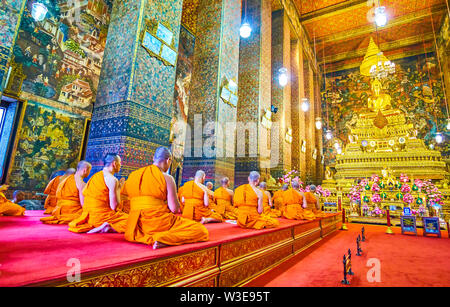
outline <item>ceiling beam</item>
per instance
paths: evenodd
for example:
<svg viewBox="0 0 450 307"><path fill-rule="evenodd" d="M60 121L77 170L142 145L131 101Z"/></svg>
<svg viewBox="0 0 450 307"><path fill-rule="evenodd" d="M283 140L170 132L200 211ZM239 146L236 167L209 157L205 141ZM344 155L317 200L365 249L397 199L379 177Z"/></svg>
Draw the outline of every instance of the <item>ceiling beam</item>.
<svg viewBox="0 0 450 307"><path fill-rule="evenodd" d="M309 23L321 18L328 17L358 8L366 6L367 8L367 0L349 0L334 5L304 14L300 16L300 21L303 23Z"/></svg>
<svg viewBox="0 0 450 307"><path fill-rule="evenodd" d="M426 9L404 15L396 18L389 21L387 25L378 30L382 31L388 29L410 23L429 17L432 14L443 13L446 9L446 5L439 5L431 8L431 14L429 9ZM376 28L374 24L370 24L364 26L347 31L344 31L319 38L316 38L316 43L327 43L340 41L350 39L354 37L366 35L375 32Z"/></svg>

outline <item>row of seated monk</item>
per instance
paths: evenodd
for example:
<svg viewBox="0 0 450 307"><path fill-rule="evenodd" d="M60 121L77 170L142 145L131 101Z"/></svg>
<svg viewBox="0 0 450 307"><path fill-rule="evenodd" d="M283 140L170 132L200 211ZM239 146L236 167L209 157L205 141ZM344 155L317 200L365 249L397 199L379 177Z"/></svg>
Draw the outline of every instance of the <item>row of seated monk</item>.
<svg viewBox="0 0 450 307"><path fill-rule="evenodd" d="M154 249L167 246L205 241L209 240L209 232L203 224L231 220L242 228L260 229L278 227L280 217L299 220L303 219L312 220L325 215L320 209L319 199L314 195L315 187L310 185L311 192L301 193L297 182L293 182L291 189L286 185L272 196L266 189L266 184L260 181L260 174L254 171L249 174L248 183L237 187L233 192L229 187L229 179L224 177L221 181L222 187L212 191L212 183L205 184L205 173L199 170L193 178L178 189L172 176L167 173L172 161L172 155L168 148L160 147L155 151L153 164L139 169L131 173L127 179L118 180L114 175L120 171L121 159L118 155L109 154L104 157L104 169L96 173L85 183L85 179L90 175L91 165L87 160L79 162L76 169L69 169L65 173L56 175L49 183L43 194L48 194L44 205L46 217L41 218L42 222L48 224L68 224L68 230L77 233L105 233L109 232L124 233L126 241L137 242L151 245ZM26 209L0 196L0 215L23 215Z"/></svg>

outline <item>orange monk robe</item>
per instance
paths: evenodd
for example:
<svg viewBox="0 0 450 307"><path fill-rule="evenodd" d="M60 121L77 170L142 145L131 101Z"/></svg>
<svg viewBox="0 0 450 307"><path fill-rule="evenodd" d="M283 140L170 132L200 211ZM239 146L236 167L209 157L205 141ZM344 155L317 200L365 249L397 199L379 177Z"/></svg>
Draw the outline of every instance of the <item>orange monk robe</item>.
<svg viewBox="0 0 450 307"><path fill-rule="evenodd" d="M214 197L216 201L216 212L220 213L225 219L234 220L238 219L237 218L237 208L234 207L232 203L232 195L225 188L221 187L220 187L214 191Z"/></svg>
<svg viewBox="0 0 450 307"><path fill-rule="evenodd" d="M205 208L204 201L204 190L197 185L194 181L189 181L184 184L181 192L179 197L184 197L184 207L182 212L182 216L196 221L201 221L202 217L207 218L211 218L215 219L219 221L223 221L222 216L218 213L213 211L209 206Z"/></svg>
<svg viewBox="0 0 450 307"><path fill-rule="evenodd" d="M44 208L46 209L43 214L51 214L52 212L55 208L57 203L56 194L57 188L60 182L61 176L57 176L51 180L48 184L43 193L47 195L46 200L45 198Z"/></svg>
<svg viewBox="0 0 450 307"><path fill-rule="evenodd" d="M178 245L203 241L207 241L209 238L208 230L200 223L176 215L171 212L166 203L167 199L167 187L164 175L156 165L151 165L132 172L129 176L123 188L130 199L130 212L126 231L125 232L125 239L132 242L138 242L146 244L152 244L156 241L169 245Z"/></svg>
<svg viewBox="0 0 450 307"><path fill-rule="evenodd" d="M0 216L4 215L5 216L23 216L25 212L25 208L19 205L12 202L6 198L4 194L0 192Z"/></svg>
<svg viewBox="0 0 450 307"><path fill-rule="evenodd" d="M325 217L326 215L325 213L320 210L316 209L317 199L313 192L305 192L305 196L307 203L308 210L304 210L307 211L308 211L316 217L316 218L321 217Z"/></svg>
<svg viewBox="0 0 450 307"><path fill-rule="evenodd" d="M180 205L180 207L181 213L183 211L184 207L184 201L182 197L181 196L184 185L182 186L178 189L178 190L177 194Z"/></svg>
<svg viewBox="0 0 450 307"><path fill-rule="evenodd" d="M57 204L51 215L52 216L40 218L41 221L47 224L67 224L80 216L82 212L82 208L79 197L79 192L76 183L74 175L70 175L59 184L56 192Z"/></svg>
<svg viewBox="0 0 450 307"><path fill-rule="evenodd" d="M280 210L278 211L283 212L284 207L284 203L283 196L284 192L283 190L279 190L275 192L272 198L273 204L275 209Z"/></svg>
<svg viewBox="0 0 450 307"><path fill-rule="evenodd" d="M282 215L281 211L276 209L272 209L270 206L269 198L265 191L261 190L262 193L263 191L263 214L266 215L267 215L273 218L278 218L282 216Z"/></svg>
<svg viewBox="0 0 450 307"><path fill-rule="evenodd" d="M250 228L254 229L273 228L279 226L279 221L276 219L263 214L259 214L257 210L258 206L258 197L252 187L248 184L244 184L235 189L233 201L235 205L238 209L238 215L237 224L242 228Z"/></svg>
<svg viewBox="0 0 450 307"><path fill-rule="evenodd" d="M81 216L69 223L69 231L80 233L87 232L95 228L99 227L104 223L108 223L117 233L125 233L128 217L128 215L120 210L112 210L110 206L109 189L105 182L103 170L93 175L83 190L84 201L83 210Z"/></svg>
<svg viewBox="0 0 450 307"><path fill-rule="evenodd" d="M283 216L288 219L302 220L301 219L313 220L316 219L314 215L305 214L303 207L302 209L303 201L303 196L297 191L291 188L283 192L284 209Z"/></svg>

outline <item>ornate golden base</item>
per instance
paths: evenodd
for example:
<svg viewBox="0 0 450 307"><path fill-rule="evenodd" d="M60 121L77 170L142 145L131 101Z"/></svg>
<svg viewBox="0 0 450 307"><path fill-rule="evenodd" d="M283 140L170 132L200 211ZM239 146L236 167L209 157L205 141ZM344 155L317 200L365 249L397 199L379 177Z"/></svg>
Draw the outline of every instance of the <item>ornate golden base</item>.
<svg viewBox="0 0 450 307"><path fill-rule="evenodd" d="M162 286L177 287L181 286L224 287L242 286L272 268L309 248L338 229L340 218L340 214L332 214L325 218L258 235L252 237L224 243L219 243L215 246L199 250L173 256L102 271L95 271L91 273L81 274L82 281L70 283L65 280L54 280L39 284L33 284L27 286L58 286L81 287L158 287Z"/></svg>
<svg viewBox="0 0 450 307"><path fill-rule="evenodd" d="M391 228L392 227L388 226L386 232L386 234L394 234L394 233Z"/></svg>

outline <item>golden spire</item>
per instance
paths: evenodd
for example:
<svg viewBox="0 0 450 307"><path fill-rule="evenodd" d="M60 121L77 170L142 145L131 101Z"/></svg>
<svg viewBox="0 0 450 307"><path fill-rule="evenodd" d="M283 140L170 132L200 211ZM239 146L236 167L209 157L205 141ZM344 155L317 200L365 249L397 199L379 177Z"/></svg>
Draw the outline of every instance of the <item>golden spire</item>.
<svg viewBox="0 0 450 307"><path fill-rule="evenodd" d="M370 70L373 65L377 65L378 62L384 62L389 61L380 50L376 44L375 43L372 37L370 37L370 40L368 48L366 54L362 63L360 67L360 73L365 76L370 76Z"/></svg>

